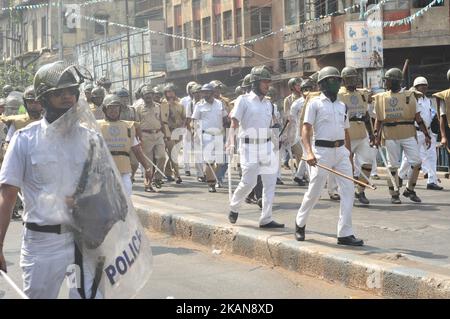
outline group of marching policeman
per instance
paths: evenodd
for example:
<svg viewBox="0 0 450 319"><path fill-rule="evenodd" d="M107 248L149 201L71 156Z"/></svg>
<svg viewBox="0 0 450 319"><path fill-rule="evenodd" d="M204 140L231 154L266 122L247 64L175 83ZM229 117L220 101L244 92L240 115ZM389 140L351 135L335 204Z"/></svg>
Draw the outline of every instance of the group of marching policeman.
<svg viewBox="0 0 450 319"><path fill-rule="evenodd" d="M441 145L447 145L446 131L449 121L446 116L450 98L449 90L433 94L438 104L436 111L427 95L428 80L418 76L409 90L402 88L404 76L401 70L396 68L389 69L384 75L385 91L377 94L360 86L361 82L357 69L346 66L341 72L329 65L307 78L292 78L287 82L291 93L278 107L270 70L263 66L253 68L236 89L232 100L224 96L226 86L218 79L202 85L192 81L187 84L185 97L178 99L174 84L149 85L143 83L134 93L134 104L126 88L111 91L112 82L104 76L95 83L87 82L82 85L82 92L108 146L122 178L125 191L130 196L137 169L141 164L146 192L155 192L166 182L182 183L179 165L180 153L186 176L190 176L194 166L198 182L207 183L209 193L223 186L230 161L237 158L241 181L230 198L229 220L233 224L237 222L239 209L243 202L258 204L262 210L259 223L261 228L284 228L283 224L278 223L272 219L272 206L276 185L281 183L280 165L286 157L293 161L293 181L300 186L309 185L296 219L296 240L304 240L306 220L326 185L331 199L340 201L340 215L338 227L338 244L362 245L362 240L355 238L351 225L351 212L355 200L363 205L371 204L365 193L366 187L372 185L369 178L376 171L377 153L389 170L387 181L392 204L401 204L400 190L406 180L403 196L414 202L422 202L414 190L421 170L428 176L427 189L442 190L436 172L436 151L438 133L441 138ZM26 114L2 116L4 151L15 132L40 119L50 111L42 107L35 93L36 79L34 85L26 88L23 97ZM324 166L341 175L332 174L319 166ZM4 104L4 100L0 100L0 109Z"/></svg>

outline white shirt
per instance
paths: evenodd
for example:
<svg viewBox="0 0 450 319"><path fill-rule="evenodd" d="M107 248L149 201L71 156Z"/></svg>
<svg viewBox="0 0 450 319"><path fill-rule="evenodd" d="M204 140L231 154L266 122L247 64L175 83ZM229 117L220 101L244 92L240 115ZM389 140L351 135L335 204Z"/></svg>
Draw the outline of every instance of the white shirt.
<svg viewBox="0 0 450 319"><path fill-rule="evenodd" d="M12 138L12 137L16 131L16 129L14 123L11 123L11 124L8 130L5 140L6 142L10 142Z"/></svg>
<svg viewBox="0 0 450 319"><path fill-rule="evenodd" d="M235 106L231 114L231 118L234 118L239 121L240 125L239 137L242 138L248 137L253 138L267 138L271 136L269 129L272 121L272 113L276 111L270 102L270 101L265 98L261 100L253 91L248 94L239 96L235 102Z"/></svg>
<svg viewBox="0 0 450 319"><path fill-rule="evenodd" d="M210 104L205 100L203 99L195 105L194 110L192 117L195 121L196 120L200 121L202 130L207 131L210 129L223 129L223 118L227 116L228 114L224 107L223 103L215 98L212 104Z"/></svg>
<svg viewBox="0 0 450 319"><path fill-rule="evenodd" d="M426 127L429 128L431 124L432 120L432 104L431 99L427 98L429 97L424 96L417 99L417 103L418 109Z"/></svg>
<svg viewBox="0 0 450 319"><path fill-rule="evenodd" d="M326 140L328 141L345 140L345 129L348 129L350 126L345 104L338 100L333 102L322 93L321 95L312 99L311 102L306 110L304 123L308 123L312 125L314 130L314 140Z"/></svg>
<svg viewBox="0 0 450 319"><path fill-rule="evenodd" d="M191 101L192 103L192 99L189 95L184 97L180 100L180 102L183 106L185 110L185 112L187 115L189 111L190 114L189 108L190 108Z"/></svg>
<svg viewBox="0 0 450 319"><path fill-rule="evenodd" d="M25 128L16 132L11 139L0 173L0 184L7 184L20 188L24 196L24 210L23 221L46 225L71 224L72 218L65 201L66 196L73 196L79 181L88 152L88 142L91 137L99 136L94 132L77 124L67 129L62 135L55 124L49 125L45 118L29 125Z"/></svg>

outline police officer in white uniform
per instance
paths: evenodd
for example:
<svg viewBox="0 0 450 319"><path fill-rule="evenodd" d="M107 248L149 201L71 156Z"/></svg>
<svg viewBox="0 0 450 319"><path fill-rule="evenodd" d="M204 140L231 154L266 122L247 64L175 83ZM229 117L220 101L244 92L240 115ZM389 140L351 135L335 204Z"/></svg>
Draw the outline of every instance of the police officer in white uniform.
<svg viewBox="0 0 450 319"><path fill-rule="evenodd" d="M223 155L224 147L223 143L224 129L224 123L228 115L228 114L222 101L214 98L214 87L210 84L204 84L201 90L205 98L196 104L194 110L192 117L193 120L198 121L201 132L201 137L202 151L206 178L209 186L209 192L213 193L216 192L215 183L216 185L216 173L220 164L223 164Z"/></svg>
<svg viewBox="0 0 450 319"><path fill-rule="evenodd" d="M20 263L23 273L23 289L27 297L51 299L57 298L68 269L75 261L74 234L65 227L72 224L72 216L67 199L75 193L86 158L86 141L99 137L97 133L82 126L77 112L79 93L79 86L82 80L76 76L81 73L73 66L69 66L61 61L41 66L33 79L37 97L46 111L44 118L15 133L8 148L0 174L0 269L6 271L6 263L2 250L3 243L18 190L21 189L24 197L24 208L23 219L25 227L21 252ZM84 272L85 287L92 287L94 275L86 268ZM71 287L70 298L80 298L78 291ZM87 292L97 297L101 297L95 288Z"/></svg>
<svg viewBox="0 0 450 319"><path fill-rule="evenodd" d="M433 111L431 99L426 96L428 88L428 80L424 77L417 77L414 81L413 86L415 90L419 91L422 95L417 98L417 105L420 110L420 114L431 138L431 146L429 149L425 142L425 136L416 123L417 139L420 150L420 156L422 160L422 169L428 176L427 185L427 189L434 190L443 190L443 187L438 185L437 168L436 135L431 132L431 123L433 119ZM407 160L406 156L404 156L399 171L399 177L406 180L411 172L411 168Z"/></svg>
<svg viewBox="0 0 450 319"><path fill-rule="evenodd" d="M246 197L252 190L255 186L257 182L257 176L261 175L263 186L262 212L259 222L260 228L284 228L284 224L277 223L272 217L272 206L275 190L279 165L278 145L278 141L271 141L272 130L271 127L275 113L274 106L264 97L267 95L271 81L271 73L264 67L254 67L251 72L252 91L248 94L238 97L231 115L232 123L227 145L227 151L231 154L234 148L235 134L239 128L240 150L240 162L242 169L242 177L240 182L232 197L230 205L229 221L233 224L237 222L239 209Z"/></svg>
<svg viewBox="0 0 450 319"><path fill-rule="evenodd" d="M337 96L341 82L341 74L336 68L327 66L320 70L318 80L322 93L319 97L313 98L305 111L305 115L302 134L302 139L307 152L307 162L311 167L309 188L304 197L296 218L296 225L295 238L299 241L305 241L305 230L308 216L319 199L329 174L327 171L316 166L317 163L327 166L348 176L352 175L352 166L350 160L350 152L351 148L348 130L350 126L345 104L337 100ZM341 193L339 220L337 229L338 243L342 245L363 246L363 241L355 237L352 227L352 211L354 196L354 187L352 182L341 177L335 177ZM314 148L311 144L311 138L314 133Z"/></svg>

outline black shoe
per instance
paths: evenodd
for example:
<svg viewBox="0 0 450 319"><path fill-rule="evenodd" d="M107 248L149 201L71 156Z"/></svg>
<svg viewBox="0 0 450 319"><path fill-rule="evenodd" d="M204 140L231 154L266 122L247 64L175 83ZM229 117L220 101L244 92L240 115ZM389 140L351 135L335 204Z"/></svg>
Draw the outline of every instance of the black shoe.
<svg viewBox="0 0 450 319"><path fill-rule="evenodd" d="M235 224L238 218L238 213L231 211L230 212L228 216L228 220L229 218L230 223Z"/></svg>
<svg viewBox="0 0 450 319"><path fill-rule="evenodd" d="M185 176L190 177L188 176L192 176L191 175L190 171L186 171L185 174Z"/></svg>
<svg viewBox="0 0 450 319"><path fill-rule="evenodd" d="M295 239L298 241L304 241L305 239L305 231L306 225L302 227L299 227L296 223L295 232Z"/></svg>
<svg viewBox="0 0 450 319"><path fill-rule="evenodd" d="M152 186L149 186L145 187L144 191L147 192L151 193L155 193L155 191Z"/></svg>
<svg viewBox="0 0 450 319"><path fill-rule="evenodd" d="M271 221L270 223L263 225L258 226L261 228L283 228L286 226L283 224L281 224L274 221Z"/></svg>
<svg viewBox="0 0 450 319"><path fill-rule="evenodd" d="M332 194L334 195L330 195L330 199L336 201L340 201L340 195L338 194Z"/></svg>
<svg viewBox="0 0 450 319"><path fill-rule="evenodd" d="M258 206L262 209L263 204L262 199L263 198L261 198L257 199L257 202L256 202Z"/></svg>
<svg viewBox="0 0 450 319"><path fill-rule="evenodd" d="M369 200L366 197L364 192L362 192L358 194L355 194L355 196L361 204L368 205L370 204Z"/></svg>
<svg viewBox="0 0 450 319"><path fill-rule="evenodd" d="M306 185L305 181L297 177L295 177L294 179L294 183L295 181L298 185L299 186L304 186Z"/></svg>
<svg viewBox="0 0 450 319"><path fill-rule="evenodd" d="M246 197L245 202L249 204L255 204L256 202L256 200L252 198L248 197Z"/></svg>
<svg viewBox="0 0 450 319"><path fill-rule="evenodd" d="M363 246L364 244L363 240L357 238L353 235L345 237L339 237L337 241L337 244L341 245L358 246Z"/></svg>
<svg viewBox="0 0 450 319"><path fill-rule="evenodd" d="M197 180L198 182L205 183L206 181L206 177L202 176L204 177L198 177Z"/></svg>
<svg viewBox="0 0 450 319"><path fill-rule="evenodd" d="M399 195L393 195L391 199L391 203L394 204L402 204L401 199L400 201Z"/></svg>
<svg viewBox="0 0 450 319"><path fill-rule="evenodd" d="M279 178L277 178L276 185L284 185L284 182Z"/></svg>
<svg viewBox="0 0 450 319"><path fill-rule="evenodd" d="M424 174L424 179L428 179L428 174L426 174L428 173Z"/></svg>
<svg viewBox="0 0 450 319"><path fill-rule="evenodd" d="M176 184L181 184L182 182L181 176L180 178L179 176L176 180Z"/></svg>
<svg viewBox="0 0 450 319"><path fill-rule="evenodd" d="M404 196L408 198L412 201L418 203L422 202L421 201L421 199L417 196L415 191L411 191L407 187L403 193L403 197Z"/></svg>
<svg viewBox="0 0 450 319"><path fill-rule="evenodd" d="M431 183L427 184L427 189L430 190L443 190L443 187L440 186L434 183Z"/></svg>
<svg viewBox="0 0 450 319"><path fill-rule="evenodd" d="M152 186L154 186L156 188L160 189L162 186L162 181L160 180L156 180L152 182Z"/></svg>
<svg viewBox="0 0 450 319"><path fill-rule="evenodd" d="M215 186L216 185L211 184L213 185L209 185L208 191L211 193L216 193L217 192Z"/></svg>

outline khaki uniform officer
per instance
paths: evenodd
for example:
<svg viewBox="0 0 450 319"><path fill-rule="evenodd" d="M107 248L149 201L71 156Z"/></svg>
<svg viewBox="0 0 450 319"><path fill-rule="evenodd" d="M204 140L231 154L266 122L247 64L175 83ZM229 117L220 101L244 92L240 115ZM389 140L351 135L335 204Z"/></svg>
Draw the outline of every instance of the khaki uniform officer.
<svg viewBox="0 0 450 319"><path fill-rule="evenodd" d="M223 124L228 114L227 113L222 102L214 98L214 87L210 84L205 84L202 88L202 92L204 95L204 99L195 105L194 112L192 116L193 120L198 121L201 133L202 156L204 164L206 179L209 186L209 192L216 192L215 183L216 185L216 180L217 164L223 162L224 146L223 142L224 128Z"/></svg>
<svg viewBox="0 0 450 319"><path fill-rule="evenodd" d="M5 143L8 144L15 132L25 127L32 122L39 121L42 117L43 110L40 102L35 100L36 97L33 85L26 88L24 95L24 102L27 113L19 115L11 116L4 119L6 123L9 127L8 132L5 139Z"/></svg>
<svg viewBox="0 0 450 319"><path fill-rule="evenodd" d="M101 129L102 134L109 149L116 165L122 177L122 181L126 192L130 197L132 193L132 186L131 173L132 173L130 157L131 153L134 153L136 157L145 169L146 180L152 180L151 167L145 159L140 145L136 137L136 129L133 121L128 121L120 120L121 109L123 105L119 97L114 94L110 94L105 97L102 108L105 114L105 120L98 120L98 123Z"/></svg>
<svg viewBox="0 0 450 319"><path fill-rule="evenodd" d="M337 97L341 82L341 74L336 68L327 66L320 70L318 80L322 92L319 96L312 99L306 110L303 127L302 138L307 154L307 162L311 166L309 186L296 217L296 225L295 238L299 241L305 241L305 230L308 217L318 201L329 174L327 171L316 166L317 163L327 166L348 176L352 175L352 166L350 160L350 142L348 131L350 126L345 104L337 100ZM340 185L341 197L338 226L337 230L338 244L357 246L363 245L363 241L355 237L352 227L352 212L354 196L353 182L338 176L335 181ZM311 138L314 133L314 148L311 144Z"/></svg>
<svg viewBox="0 0 450 319"><path fill-rule="evenodd" d="M288 86L291 92L291 94L284 99L283 109L284 113L285 116L289 115L292 104L298 99L302 97L301 86L302 80L299 78L291 78L288 82Z"/></svg>
<svg viewBox="0 0 450 319"><path fill-rule="evenodd" d="M96 120L104 119L104 114L101 107L104 98L106 94L104 88L99 86L92 89L91 94L91 103L89 104L91 112L93 113Z"/></svg>
<svg viewBox="0 0 450 319"><path fill-rule="evenodd" d="M365 176L369 176L372 170L372 166L373 160L376 156L376 150L370 147L370 143L369 138L374 143L374 136L370 117L368 111L368 106L370 94L369 90L356 90L359 80L359 76L357 70L351 67L345 67L341 73L345 86L341 88L338 95L338 99L346 105L350 123L349 133L351 142L351 151L358 158L357 162L362 165L361 170ZM365 194L365 188L358 184L355 196L361 203L366 205L370 203ZM369 182L361 175L356 178L365 183Z"/></svg>
<svg viewBox="0 0 450 319"><path fill-rule="evenodd" d="M176 179L176 184L181 184L182 180L180 176L178 162L178 156L182 145L181 141L185 131L186 121L186 116L184 107L176 96L175 91L175 87L172 85L167 85L164 89L164 93L165 97L161 103L162 121L165 126L166 134L166 146L169 159L166 164L166 169L165 173L169 181L173 181L172 174L174 174Z"/></svg>
<svg viewBox="0 0 450 319"><path fill-rule="evenodd" d="M145 155L156 164L159 170L163 171L165 162L164 139L163 127L161 123L161 110L159 106L153 102L153 89L149 86L144 86L141 91L144 99L145 105L136 107L137 115L142 133L143 150ZM161 188L162 184L162 176L160 172L156 172L154 175L154 180L153 185L158 188ZM145 191L151 191L149 181L145 181Z"/></svg>
<svg viewBox="0 0 450 319"><path fill-rule="evenodd" d="M138 120L137 115L136 108L129 105L129 91L125 88L121 88L114 93L120 98L122 108L120 114L120 120L129 121L133 121L136 131L136 137L139 143L142 143L142 134ZM137 170L139 166L139 162L133 152L130 153L130 157L132 172L131 179L134 183L134 177Z"/></svg>
<svg viewBox="0 0 450 319"><path fill-rule="evenodd" d="M420 115L420 108L417 104L415 94L409 91L400 92L403 79L403 74L401 69L393 68L387 71L384 78L386 82L387 92L380 93L374 96L374 105L376 116L376 130L377 134L376 143L377 147L382 144L382 138L386 147L388 165L391 173L397 181L399 187L398 172L402 158L401 153L402 148L412 170L411 176L408 181L403 195L416 203L422 201L416 194L414 190L421 167L421 161L414 123L416 121L425 136L425 142L429 148L431 139ZM399 190L394 190L394 186L390 178L387 178L392 204L401 204L399 196Z"/></svg>

